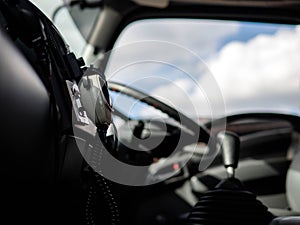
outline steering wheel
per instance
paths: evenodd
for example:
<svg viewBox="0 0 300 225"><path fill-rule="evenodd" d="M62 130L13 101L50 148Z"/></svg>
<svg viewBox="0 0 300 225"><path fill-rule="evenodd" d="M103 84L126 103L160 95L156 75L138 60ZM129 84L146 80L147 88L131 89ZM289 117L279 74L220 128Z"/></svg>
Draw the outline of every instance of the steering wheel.
<svg viewBox="0 0 300 225"><path fill-rule="evenodd" d="M197 141L199 142L203 142L207 144L210 138L210 134L208 130L203 126L197 123L179 111L157 99L144 93L143 92L136 89L117 82L111 81L108 82L108 87L111 91L118 92L139 100L140 101L159 110L164 113L165 113L186 128L192 132L191 136L194 137L198 136L197 137Z"/></svg>
<svg viewBox="0 0 300 225"><path fill-rule="evenodd" d="M165 135L162 141L157 148L153 148L153 143L157 140L149 138L148 142L150 145L145 144L146 148L150 149L151 155L155 158L167 157L174 152L174 149L181 149L185 146L196 143L201 142L208 144L211 136L207 128L199 124L185 115L179 111L157 99L136 89L117 82L109 81L108 83L108 87L111 91L123 94L127 96L131 97L149 105L162 112L167 114L171 118L178 122L180 125L176 127L172 125L165 123L160 125L166 125L168 130L173 130L169 136ZM132 143L130 139L127 146L122 144L121 145L121 149L124 149L124 152L129 155L128 158L136 156L137 151L132 151ZM213 148L210 148L211 151L205 152L206 156L215 155ZM115 114L120 116L124 119L128 119L117 110L115 110ZM132 132L127 127L123 132ZM132 138L135 138L135 131L133 128L133 132ZM129 119L128 124L135 122ZM141 144L139 140L135 141L139 145ZM155 121L156 125L158 125L160 121ZM149 164L149 160L147 162L143 164ZM185 135L180 137L180 134ZM137 162L132 162L133 165ZM140 120L139 123L143 123ZM126 147L130 145L130 148ZM140 160L134 160L139 162ZM150 122L153 124L153 121ZM150 158L146 156L146 158ZM137 146L136 144L133 145Z"/></svg>

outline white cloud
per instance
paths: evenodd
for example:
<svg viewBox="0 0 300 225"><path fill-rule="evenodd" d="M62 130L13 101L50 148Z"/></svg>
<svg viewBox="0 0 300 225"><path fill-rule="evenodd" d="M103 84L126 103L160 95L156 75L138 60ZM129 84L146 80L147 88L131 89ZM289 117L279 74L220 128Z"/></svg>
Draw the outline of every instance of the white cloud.
<svg viewBox="0 0 300 225"><path fill-rule="evenodd" d="M105 55L110 58L106 71L106 76L111 79L122 80L127 83L143 76L140 71L146 71L152 75L156 75L161 71L166 69L167 64L183 69L190 74L199 75L199 70L195 70L195 66L198 62L200 57L207 57L217 51L219 41L228 36L234 34L238 31L238 23L232 22L225 27L223 23L213 22L209 20L205 21L186 19L160 19L158 20L147 20L135 22L127 27L121 34L111 54ZM144 63L145 68L141 70L137 64L141 62L145 62L153 60L157 62L155 66ZM123 69L123 67L129 64L131 68ZM116 73L121 67L122 71ZM148 74L144 76L150 76Z"/></svg>
<svg viewBox="0 0 300 225"><path fill-rule="evenodd" d="M299 113L300 105L300 90L299 86L300 70L300 28L293 30L280 30L273 35L259 35L245 43L241 42L231 42L223 47L217 57L210 60L207 64L218 84L224 97L227 111L228 114L244 111L274 111L290 113ZM222 100L215 95L211 89L213 88L213 81L209 71L197 81L200 87L190 88L185 88L193 91L188 95L193 104L187 104L187 100L181 96L176 95L170 84L168 87L160 87L152 91L152 94L160 96L169 99L182 110L188 114L193 111L194 106L198 111L198 116L206 116L211 113L222 114L219 110L217 104L221 106ZM180 82L186 86L189 81L191 86L193 81L187 78L186 80L180 80L176 83L180 88ZM199 62L199 66L203 66L203 62Z"/></svg>
<svg viewBox="0 0 300 225"><path fill-rule="evenodd" d="M164 77L168 79L178 79L184 72L190 73L195 70L195 66L199 60L197 56L187 49L171 43L158 41L147 41L143 42L137 42L117 48L112 51L111 56L106 72L106 76L110 79L121 81L126 83L130 83L138 79L141 80L149 77L150 76L155 76Z"/></svg>
<svg viewBox="0 0 300 225"><path fill-rule="evenodd" d="M155 20L145 20L136 22L130 25L122 32L116 45L116 47L135 42L148 40L155 41L164 41L173 43L182 46L195 52L198 56L203 57L215 52L221 39L238 32L239 24L238 22L227 22L225 27L223 22L219 22L207 20L207 21L191 19L159 19ZM201 48L199 48L199 43L201 43Z"/></svg>
<svg viewBox="0 0 300 225"><path fill-rule="evenodd" d="M273 35L258 35L253 39L245 43L237 42L230 43L223 48L217 58L210 61L208 65L212 73L215 77L219 84L227 104L228 114L242 107L247 108L247 104L246 99L250 100L248 110L255 105L257 109L263 109L291 111L299 110L300 96L299 82L300 74L300 28L293 30L280 30Z"/></svg>

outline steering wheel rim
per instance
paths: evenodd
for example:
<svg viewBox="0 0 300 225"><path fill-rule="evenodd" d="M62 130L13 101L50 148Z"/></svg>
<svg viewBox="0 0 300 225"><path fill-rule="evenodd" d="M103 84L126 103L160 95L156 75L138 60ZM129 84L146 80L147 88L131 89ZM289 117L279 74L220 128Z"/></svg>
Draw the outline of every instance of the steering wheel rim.
<svg viewBox="0 0 300 225"><path fill-rule="evenodd" d="M193 120L188 117L184 114L154 97L148 95L141 91L136 89L114 81L108 81L108 88L112 91L124 94L130 97L137 99L142 102L155 108L166 114L175 120L188 129L192 131L194 135L195 135L199 134L197 138L198 142L205 142L207 145L211 136L209 130L208 132L207 128L197 123Z"/></svg>

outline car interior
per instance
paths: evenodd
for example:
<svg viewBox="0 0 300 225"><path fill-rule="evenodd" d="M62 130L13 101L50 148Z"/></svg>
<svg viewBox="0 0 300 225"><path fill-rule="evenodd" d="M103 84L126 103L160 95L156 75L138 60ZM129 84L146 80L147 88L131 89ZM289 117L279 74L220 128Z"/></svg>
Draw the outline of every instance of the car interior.
<svg viewBox="0 0 300 225"><path fill-rule="evenodd" d="M85 40L86 46L81 55L75 55L55 25L37 5L27 0L0 0L0 94L2 134L1 141L2 160L0 173L2 179L0 191L1 219L3 224L79 224L94 225L98 224L163 225L249 225L289 225L300 224L300 123L298 90L300 95L299 69L284 67L278 70L278 74L293 73L292 80L276 78L276 68L272 67L270 79L279 84L276 88L270 87L275 94L262 104L274 106L278 111L258 110L244 99L238 87L238 80L230 80L228 74L228 88L249 107L242 112L227 113L209 118L192 118L188 107L181 108L159 96L152 85L156 82L160 85L164 84L163 70L161 79L150 78L136 83L132 82L149 67L145 64L139 64L137 74L130 78L130 69L122 74L121 67L131 63L133 59L155 63L166 60L166 66L174 53L182 61L190 59L184 54L198 54L185 51L181 46L165 42L141 42L136 29L131 35L137 40L135 44L117 48L123 37L125 41L129 30L139 26L139 22L146 24L142 35L159 35L147 28L152 24L184 20L183 26L174 28L175 33L189 24L199 21L210 24L218 23L225 27L224 32L233 26L232 20L253 28L257 24L280 27L283 34L300 30L300 0L142 0L81 0L63 1L53 14L59 19L59 10L65 7ZM285 82L295 88L293 111L280 111L277 102L289 102L288 97L278 87L285 87ZM215 29L212 24L212 29L199 34L213 40ZM299 53L293 59L291 55L280 56L298 66ZM209 99L223 94L212 87L208 92ZM274 45L271 53L276 54L280 46ZM108 70L112 68L117 75L110 76ZM146 113L141 117L136 115L145 108ZM188 33L183 37L188 38L196 35L196 33ZM176 81L176 72L167 82ZM199 103L196 112L206 108ZM147 58L152 51L156 59ZM139 51L139 55L135 58L133 51ZM221 47L214 47L225 54ZM287 37L282 43L291 41ZM188 92L189 86L182 90ZM133 106L138 107L136 114ZM178 92L175 99L182 94ZM262 89L259 93L268 92Z"/></svg>

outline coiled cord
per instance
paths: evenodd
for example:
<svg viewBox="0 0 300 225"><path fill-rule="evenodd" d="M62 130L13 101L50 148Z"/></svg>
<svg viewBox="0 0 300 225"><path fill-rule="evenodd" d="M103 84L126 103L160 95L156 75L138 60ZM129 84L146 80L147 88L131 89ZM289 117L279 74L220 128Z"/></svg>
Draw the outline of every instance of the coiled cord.
<svg viewBox="0 0 300 225"><path fill-rule="evenodd" d="M90 162L93 164L89 165L97 172L93 172L92 176L96 184L96 188L91 185L89 188L89 191L85 209L86 223L88 225L96 225L96 221L95 210L97 201L97 194L100 192L103 196L105 200L107 206L110 213L110 225L118 225L120 220L119 219L120 215L119 212L119 208L117 203L111 191L111 182L104 177L101 173L101 170L99 170L102 157L103 149L104 146L100 143L99 143L100 139L94 147L90 146L87 147L92 148L90 152L92 153Z"/></svg>

